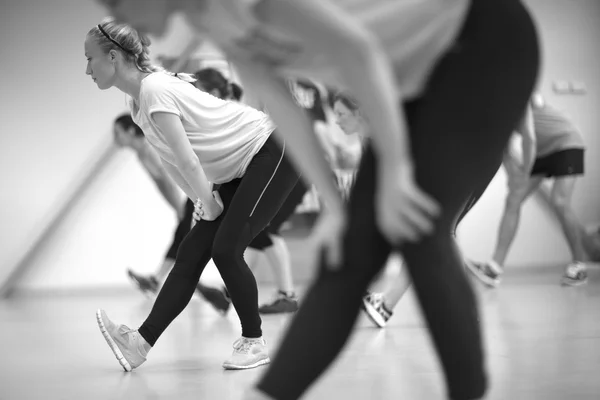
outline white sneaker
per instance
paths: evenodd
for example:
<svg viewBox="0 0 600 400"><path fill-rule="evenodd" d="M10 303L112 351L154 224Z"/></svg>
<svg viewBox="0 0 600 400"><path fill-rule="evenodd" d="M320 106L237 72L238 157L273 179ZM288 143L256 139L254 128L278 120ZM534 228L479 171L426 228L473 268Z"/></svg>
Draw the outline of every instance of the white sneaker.
<svg viewBox="0 0 600 400"><path fill-rule="evenodd" d="M146 361L146 357L148 352L151 347L139 333L137 330L133 330L122 324L117 325L110 320L104 311L99 309L96 314L98 326L105 339L118 361L125 371L129 372L138 367Z"/></svg>
<svg viewBox="0 0 600 400"><path fill-rule="evenodd" d="M580 262L574 262L569 264L566 269L561 281L562 285L571 286L578 286L587 283L588 279L586 265Z"/></svg>
<svg viewBox="0 0 600 400"><path fill-rule="evenodd" d="M222 364L224 369L234 370L249 369L270 363L268 352L264 338L248 338L242 337L234 342L233 346L234 350L232 356Z"/></svg>
<svg viewBox="0 0 600 400"><path fill-rule="evenodd" d="M390 311L385 307L383 294L379 293L368 293L362 298L362 307L370 319L374 324L380 328L384 328L389 320L394 313Z"/></svg>
<svg viewBox="0 0 600 400"><path fill-rule="evenodd" d="M487 262L476 262L469 260L465 260L464 264L471 273L483 283L488 286L492 288L496 288L500 284L503 268L492 260Z"/></svg>

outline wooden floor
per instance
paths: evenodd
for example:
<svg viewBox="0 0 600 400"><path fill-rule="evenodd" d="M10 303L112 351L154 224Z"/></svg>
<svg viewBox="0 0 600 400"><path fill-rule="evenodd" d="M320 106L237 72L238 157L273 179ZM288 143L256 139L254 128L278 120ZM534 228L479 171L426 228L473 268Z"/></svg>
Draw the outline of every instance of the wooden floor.
<svg viewBox="0 0 600 400"><path fill-rule="evenodd" d="M0 302L0 400L52 399L204 399L237 400L265 369L236 372L223 371L220 364L230 353L232 343L240 332L235 312L223 318L200 300L194 300L167 331L152 351L146 364L132 373L123 372L99 332L95 320L95 310L101 306L117 321L137 326L148 313L152 303L132 291L82 296L34 296L20 297ZM477 287L480 299L492 387L487 399L544 400L569 400L600 399L600 270L592 270L590 284L580 288L561 288L558 284L560 269L550 269L539 272L509 274L500 289L493 291ZM309 392L308 399L443 399L444 390L440 373L431 349L428 336L415 304L413 293L409 292L385 330L375 329L363 315L351 342L330 373ZM290 317L270 316L263 318L265 335L272 348L276 347ZM270 296L271 288L264 287L261 293L263 300Z"/></svg>

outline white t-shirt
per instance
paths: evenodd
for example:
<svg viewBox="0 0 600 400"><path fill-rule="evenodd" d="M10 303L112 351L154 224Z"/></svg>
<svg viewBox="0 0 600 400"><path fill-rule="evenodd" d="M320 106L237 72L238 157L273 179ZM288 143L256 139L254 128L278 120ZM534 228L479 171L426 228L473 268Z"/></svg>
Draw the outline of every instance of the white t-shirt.
<svg viewBox="0 0 600 400"><path fill-rule="evenodd" d="M130 107L133 120L142 130L147 140L162 158L171 164L176 165L175 159L167 141L152 118L152 114L158 112L172 113L180 118L193 150L198 157L209 181L215 183L225 183L243 176L254 155L260 150L275 128L273 122L262 112L236 102L222 100L196 88L191 84L164 72L157 72L149 75L141 81L139 107L131 98Z"/></svg>

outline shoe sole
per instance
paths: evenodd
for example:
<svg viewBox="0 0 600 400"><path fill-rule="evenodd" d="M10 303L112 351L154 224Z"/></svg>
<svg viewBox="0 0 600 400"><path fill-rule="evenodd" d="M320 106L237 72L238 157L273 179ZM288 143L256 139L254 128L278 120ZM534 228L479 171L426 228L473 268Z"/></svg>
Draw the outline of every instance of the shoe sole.
<svg viewBox="0 0 600 400"><path fill-rule="evenodd" d="M288 314L297 312L298 309L290 310L263 310L259 309L259 313L263 315L271 315L284 314Z"/></svg>
<svg viewBox="0 0 600 400"><path fill-rule="evenodd" d="M270 363L270 359L268 356L267 358L259 360L256 362L252 364L248 365L236 365L223 363L223 368L227 370L243 370L256 368L260 366L265 365Z"/></svg>
<svg viewBox="0 0 600 400"><path fill-rule="evenodd" d="M96 314L97 322L101 332L110 348L122 367L127 372L132 372L132 367L125 358L120 350L108 332L104 324L102 317L102 310L97 310Z"/></svg>
<svg viewBox="0 0 600 400"><path fill-rule="evenodd" d="M481 282L487 286L491 288L495 288L499 285L499 281L491 279L486 275L482 273L479 269L477 269L475 265L469 262L465 262L465 264L468 270Z"/></svg>
<svg viewBox="0 0 600 400"><path fill-rule="evenodd" d="M379 328L384 328L387 322L384 319L379 313L367 300L363 298L362 302L363 304L363 309L366 313L370 320Z"/></svg>
<svg viewBox="0 0 600 400"><path fill-rule="evenodd" d="M561 285L564 286L576 287L584 285L589 282L587 278L585 280L579 281L567 280L563 279L561 282Z"/></svg>

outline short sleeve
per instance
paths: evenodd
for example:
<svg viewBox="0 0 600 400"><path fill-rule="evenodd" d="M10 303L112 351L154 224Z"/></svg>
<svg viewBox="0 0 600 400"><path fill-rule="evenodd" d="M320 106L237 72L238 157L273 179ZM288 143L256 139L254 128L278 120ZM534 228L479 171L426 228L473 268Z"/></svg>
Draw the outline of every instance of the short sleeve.
<svg viewBox="0 0 600 400"><path fill-rule="evenodd" d="M181 117L182 115L181 111L173 94L166 85L161 82L150 82L144 86L143 98L145 111L149 117L154 113L159 112L171 113Z"/></svg>

